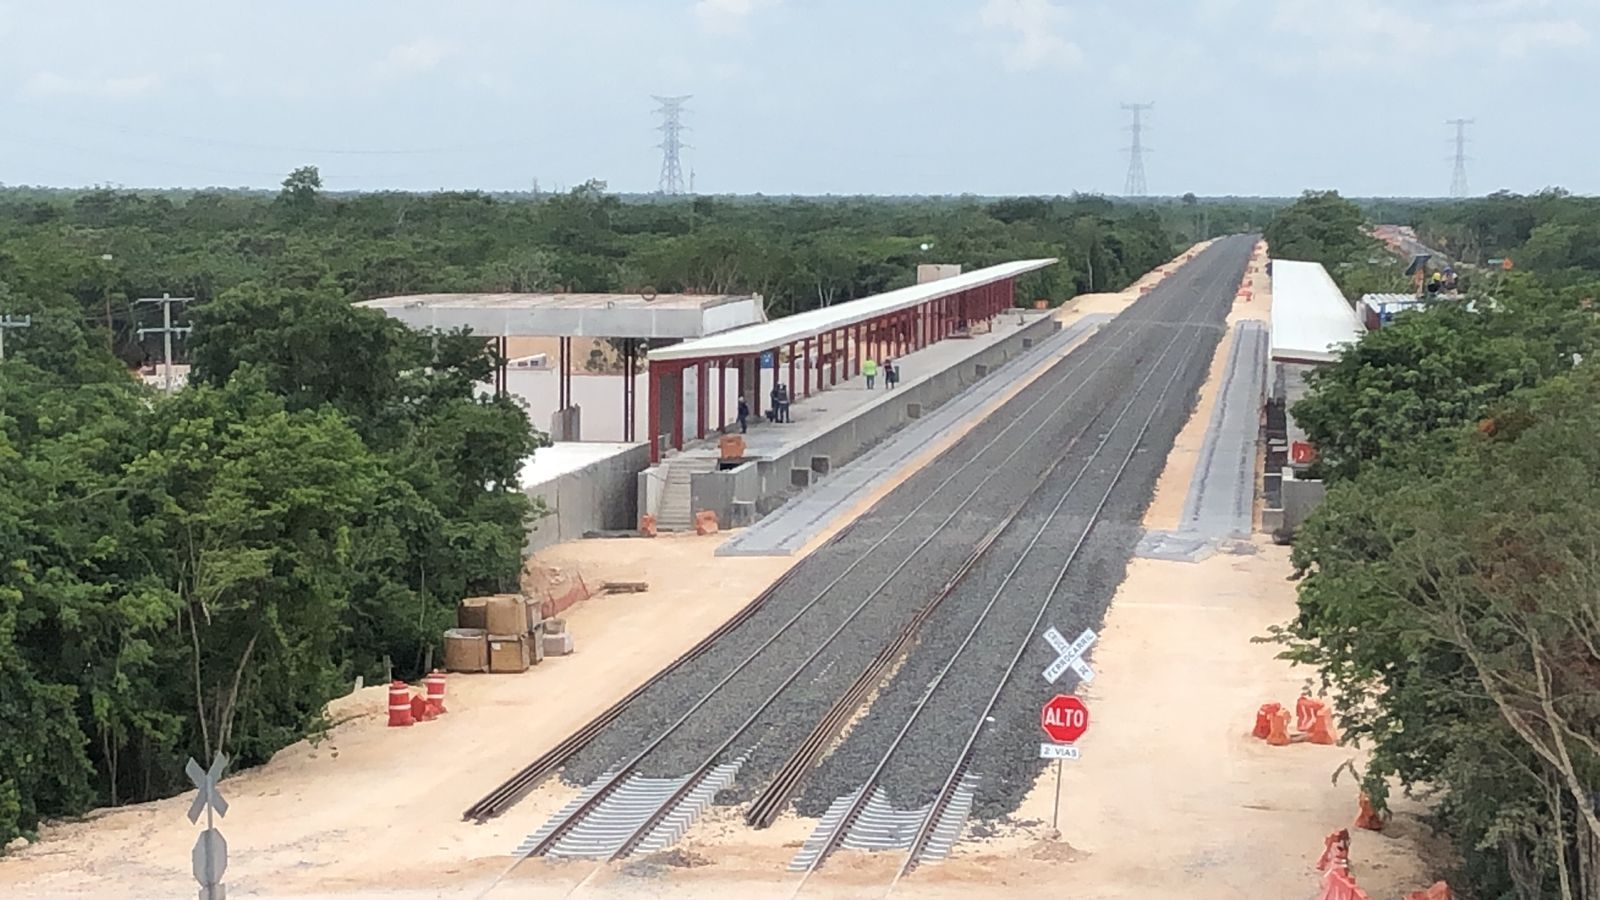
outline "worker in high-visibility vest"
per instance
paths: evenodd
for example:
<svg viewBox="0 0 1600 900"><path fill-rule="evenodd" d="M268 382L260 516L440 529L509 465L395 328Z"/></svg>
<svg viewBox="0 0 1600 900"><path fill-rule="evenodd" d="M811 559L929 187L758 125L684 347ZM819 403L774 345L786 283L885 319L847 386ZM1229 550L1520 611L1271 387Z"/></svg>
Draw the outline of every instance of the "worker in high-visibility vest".
<svg viewBox="0 0 1600 900"><path fill-rule="evenodd" d="M866 379L866 385L869 390L873 388L878 370L877 362L871 358L867 358L862 364L861 370Z"/></svg>

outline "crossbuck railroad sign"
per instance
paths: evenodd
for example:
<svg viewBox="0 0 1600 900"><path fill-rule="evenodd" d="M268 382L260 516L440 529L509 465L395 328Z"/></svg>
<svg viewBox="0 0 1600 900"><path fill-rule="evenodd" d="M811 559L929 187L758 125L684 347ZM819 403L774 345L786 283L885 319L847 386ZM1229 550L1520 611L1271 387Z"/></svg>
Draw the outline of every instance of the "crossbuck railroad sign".
<svg viewBox="0 0 1600 900"><path fill-rule="evenodd" d="M226 840L214 827L213 815L224 818L230 806L218 791L218 783L229 761L225 754L217 753L209 770L204 769L191 757L184 770L198 792L187 813L189 820L196 824L203 812L207 819L207 828L200 834L192 851L193 873L200 886L199 900L225 900L225 888L221 882L226 870L228 850Z"/></svg>
<svg viewBox="0 0 1600 900"><path fill-rule="evenodd" d="M1057 659L1042 673L1047 682L1054 684L1068 668L1074 669L1083 683L1092 682L1095 677L1094 671L1081 657L1097 639L1097 634L1091 629L1087 629L1074 641L1069 643L1056 628L1051 627L1044 632L1043 637L1059 655Z"/></svg>

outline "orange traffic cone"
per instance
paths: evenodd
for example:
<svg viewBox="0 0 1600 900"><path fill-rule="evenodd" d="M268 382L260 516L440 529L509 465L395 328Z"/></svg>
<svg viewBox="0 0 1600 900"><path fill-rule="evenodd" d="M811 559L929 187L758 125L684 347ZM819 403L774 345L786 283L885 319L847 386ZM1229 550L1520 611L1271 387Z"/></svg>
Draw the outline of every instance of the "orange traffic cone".
<svg viewBox="0 0 1600 900"><path fill-rule="evenodd" d="M1426 890L1417 891L1407 894L1405 900L1453 900L1453 894L1445 881L1439 881Z"/></svg>
<svg viewBox="0 0 1600 900"><path fill-rule="evenodd" d="M1308 696L1301 696L1296 700L1295 709L1295 730L1301 732L1310 732L1314 723L1317 710L1325 705L1323 702Z"/></svg>
<svg viewBox="0 0 1600 900"><path fill-rule="evenodd" d="M1376 810L1367 794L1363 791L1359 796L1359 809L1358 816L1354 823L1359 828L1375 831L1381 831L1384 827L1384 821L1382 817Z"/></svg>
<svg viewBox="0 0 1600 900"><path fill-rule="evenodd" d="M1312 725L1307 733L1309 741L1314 744L1325 745L1334 745L1338 740L1331 720L1331 710L1324 705L1319 705L1316 711Z"/></svg>
<svg viewBox="0 0 1600 900"><path fill-rule="evenodd" d="M1370 896L1356 885L1354 880L1347 870L1339 869L1333 869L1324 876L1324 884L1323 891L1319 896L1318 900L1370 900Z"/></svg>
<svg viewBox="0 0 1600 900"><path fill-rule="evenodd" d="M430 707L425 695L417 694L412 697L411 704L413 720L418 722L434 720L438 716Z"/></svg>
<svg viewBox="0 0 1600 900"><path fill-rule="evenodd" d="M1259 739L1266 739L1271 732L1271 722L1274 715L1281 708L1281 704L1273 703L1267 703L1260 707L1257 714L1252 736Z"/></svg>
<svg viewBox="0 0 1600 900"><path fill-rule="evenodd" d="M1349 832L1346 828L1330 833L1326 836L1324 850L1316 865L1317 872L1326 872L1336 868L1347 869L1350 838Z"/></svg>
<svg viewBox="0 0 1600 900"><path fill-rule="evenodd" d="M1290 715L1288 710L1280 707L1273 711L1270 717L1270 729L1266 740L1269 745L1276 746L1287 746L1291 741L1288 731Z"/></svg>

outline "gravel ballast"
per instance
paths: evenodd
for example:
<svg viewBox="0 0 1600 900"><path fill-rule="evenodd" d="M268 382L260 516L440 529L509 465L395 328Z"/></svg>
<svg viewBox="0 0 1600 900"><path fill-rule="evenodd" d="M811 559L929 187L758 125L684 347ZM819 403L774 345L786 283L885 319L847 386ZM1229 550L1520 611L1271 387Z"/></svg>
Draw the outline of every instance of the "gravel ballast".
<svg viewBox="0 0 1600 900"><path fill-rule="evenodd" d="M1042 494L1089 455L1131 391L1173 335L1173 325L1200 288L1212 285L1231 296L1233 284L1218 279L1238 254L1240 272L1247 249L1236 255L1213 249L1180 270L883 499L832 542L799 563L795 575L769 597L752 618L677 671L657 681L563 769L565 780L583 784L643 749L818 594L822 599L640 764L644 775L680 775L698 766L863 602L861 612L731 748L753 753L728 797L745 797L767 782L774 770L871 659L954 574L984 535L1025 502L1038 505L1033 489L1061 453L1067 457ZM839 753L873 729L874 716L920 693L918 661L935 639L929 632ZM1001 559L1016 560L1013 538L1005 535L929 625L939 622L951 606L972 602L977 581ZM1161 461L1183 417L1173 408L1174 428L1152 432L1141 455ZM830 761L819 772L815 790L824 793L845 782L848 766ZM1085 564L1081 570L1107 581L1107 598L1125 560L1115 565ZM1204 372L1201 363L1191 384L1187 370L1171 395L1188 404ZM854 788L867 773L861 769L851 782L822 801ZM1010 422L1019 423L990 448L983 447ZM1080 626L1058 620L1063 632ZM1113 495L1113 505L1134 500Z"/></svg>
<svg viewBox="0 0 1600 900"><path fill-rule="evenodd" d="M1141 533L1139 523L1171 446L1192 409L1221 334L1221 321L1249 252L1248 239L1224 243L1205 258L1207 280L1192 287L1207 308L1175 310L1174 321L1195 313L1202 324L1158 328L1163 343L1177 337L1168 357L1148 361L1157 367L1123 384L1124 396L1097 419L1092 437L1027 502L1010 528L922 629L899 671L847 738L812 775L796 806L801 815L819 816L834 799L858 788L880 761L941 669L951 666L884 769L879 782L897 807L912 808L931 801L956 763L962 747L1020 645L1028 648L975 746L971 771L981 778L975 816L994 817L1014 811L1038 771L1038 706L1058 689L1071 690L1075 675L1048 686L1039 674L1055 656L1032 627L1047 594L1051 596L1040 628L1053 624L1071 639L1084 628L1098 626ZM1112 482L1147 419L1151 424L1114 487ZM1126 404L1127 413L1096 456L1090 456ZM1083 544L1053 595L1051 588L1081 538ZM971 628L992 598L995 607L975 633ZM1104 498L1105 505L1091 529L1091 517ZM1154 375L1135 395L1134 388L1146 374ZM971 642L960 656L954 654L971 632Z"/></svg>

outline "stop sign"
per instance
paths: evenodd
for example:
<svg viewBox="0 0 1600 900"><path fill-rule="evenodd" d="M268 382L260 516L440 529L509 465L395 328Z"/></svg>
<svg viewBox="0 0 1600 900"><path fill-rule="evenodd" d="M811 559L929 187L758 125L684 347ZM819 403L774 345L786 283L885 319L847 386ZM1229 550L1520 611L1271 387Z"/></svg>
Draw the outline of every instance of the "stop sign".
<svg viewBox="0 0 1600 900"><path fill-rule="evenodd" d="M1086 731L1089 723L1089 713L1083 702L1073 695L1056 695L1044 705L1041 711L1041 727L1050 738L1059 743L1072 743L1079 739Z"/></svg>

